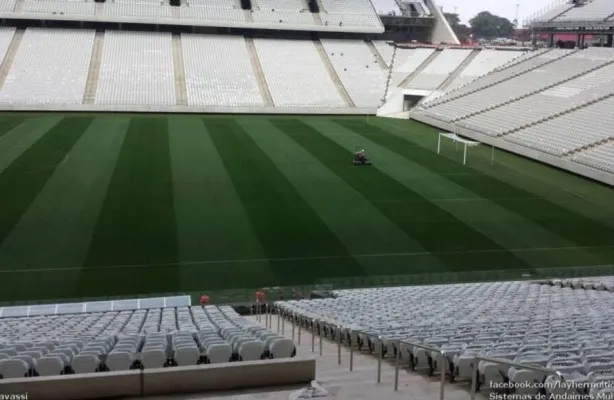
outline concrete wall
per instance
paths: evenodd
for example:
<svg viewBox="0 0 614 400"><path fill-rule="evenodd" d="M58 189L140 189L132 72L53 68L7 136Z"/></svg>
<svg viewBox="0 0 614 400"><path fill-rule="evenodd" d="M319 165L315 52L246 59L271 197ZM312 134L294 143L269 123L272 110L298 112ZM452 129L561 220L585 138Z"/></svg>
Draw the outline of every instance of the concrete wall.
<svg viewBox="0 0 614 400"><path fill-rule="evenodd" d="M145 113L191 113L254 114L290 114L321 115L376 115L377 108L292 108L270 107L204 107L182 106L145 106L133 105L129 106L119 105L72 104L70 105L64 105L42 104L38 105L20 104L1 104L0 111L72 112L116 112Z"/></svg>
<svg viewBox="0 0 614 400"><path fill-rule="evenodd" d="M183 367L86 374L65 375L52 377L38 377L0 380L0 392L3 396L28 394L28 399L45 400L79 400L167 395L179 393L199 393L215 390L231 390L261 387L269 387L308 383L314 379L316 367L315 359L278 359L274 360L253 361Z"/></svg>
<svg viewBox="0 0 614 400"><path fill-rule="evenodd" d="M614 174L612 174L585 166L568 160L522 146L466 128L460 127L437 119L419 112L411 112L411 119L430 125L434 126L448 132L453 132L459 135L511 152L542 162L603 183L614 186Z"/></svg>

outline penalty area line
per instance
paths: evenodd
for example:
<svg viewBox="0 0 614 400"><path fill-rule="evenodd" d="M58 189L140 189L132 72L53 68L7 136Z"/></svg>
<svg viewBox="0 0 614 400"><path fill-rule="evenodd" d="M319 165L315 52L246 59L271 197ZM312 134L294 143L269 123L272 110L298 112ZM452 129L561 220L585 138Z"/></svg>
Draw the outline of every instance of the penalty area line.
<svg viewBox="0 0 614 400"><path fill-rule="evenodd" d="M473 250L454 250L435 252L429 252L425 251L417 252L391 253L382 253L304 257L268 258L240 259L216 260L190 261L171 263L128 264L93 266L62 267L54 268L16 269L0 270L0 274L13 273L61 272L66 271L100 270L125 269L133 269L157 267L175 267L207 265L247 264L254 263L301 261L307 261L353 259L377 258L410 257L449 255L480 254L493 254L506 252L517 253L523 253L557 251L589 250L610 249L614 249L614 245L603 245L601 246L574 246L552 247L528 248L495 249Z"/></svg>

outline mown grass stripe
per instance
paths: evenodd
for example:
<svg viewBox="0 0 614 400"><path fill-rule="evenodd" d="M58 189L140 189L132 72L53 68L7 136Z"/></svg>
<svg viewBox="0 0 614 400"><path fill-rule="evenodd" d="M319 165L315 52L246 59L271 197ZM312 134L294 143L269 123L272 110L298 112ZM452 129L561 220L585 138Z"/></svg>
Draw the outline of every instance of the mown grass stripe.
<svg viewBox="0 0 614 400"><path fill-rule="evenodd" d="M21 124L28 119L22 116L0 116L0 137L4 136L5 134Z"/></svg>
<svg viewBox="0 0 614 400"><path fill-rule="evenodd" d="M0 174L16 160L37 141L63 119L57 116L50 116L52 117L33 118L26 121L8 132L0 138Z"/></svg>
<svg viewBox="0 0 614 400"><path fill-rule="evenodd" d="M92 233L115 163L129 119L104 119L94 120L56 169L24 215L0 248L0 265L11 265L26 269L63 268L69 266L78 266L82 264L88 249ZM59 271L47 277L45 295L55 297L69 297L77 295L79 274L74 271ZM0 293L12 292L19 286L15 279L34 282L40 278L36 271L25 276L17 277L13 276L0 280Z"/></svg>
<svg viewBox="0 0 614 400"><path fill-rule="evenodd" d="M238 277L248 282L270 282L274 277L267 261L260 261L253 264L239 263L227 263L221 268L215 264L191 265L195 261L210 261L234 259L264 259L265 254L252 227L245 210L209 134L199 117L169 117L169 135L178 241L178 255L182 280L181 286L184 290L219 289L236 287Z"/></svg>
<svg viewBox="0 0 614 400"><path fill-rule="evenodd" d="M395 152L415 164L411 168L426 168L436 174L440 171L460 170L468 174L448 174L445 179L485 198L526 221L518 220L521 224L517 226L510 226L506 229L525 232L522 236L536 243L540 240L548 240L542 245L555 245L562 237L567 241L559 246L599 246L614 243L614 229L610 229L602 224L561 207L542 198L531 196L531 193L450 160L413 143L398 135L388 132L384 129L349 119L335 119L336 122L370 140ZM600 265L614 262L614 251L604 248L603 256L595 255L593 251L579 252L573 260L565 260L574 265ZM527 198L527 201L507 201L503 196L514 198ZM529 233L534 231L534 237Z"/></svg>
<svg viewBox="0 0 614 400"><path fill-rule="evenodd" d="M491 269L495 266L508 269L531 269L530 265L510 252L478 230L465 219L461 220L443 206L432 203L425 195L414 190L412 186L435 185L443 198L448 191L453 192L460 190L453 187L447 188L444 182L432 181L426 177L388 156L385 149L376 149L375 145L346 130L326 119L309 119L308 123L296 122L289 120L275 122L295 140L367 198L383 213L398 224L408 235L421 243L428 251L435 252L450 250L473 250L496 249L496 253L439 255L441 262L453 271ZM355 146L364 144L378 165L373 167L356 167L352 165L351 160ZM390 199L408 199L409 203L396 201L391 203ZM356 168L362 168L359 174L355 173ZM406 179L411 172L411 179Z"/></svg>
<svg viewBox="0 0 614 400"><path fill-rule="evenodd" d="M428 272L442 272L448 270L436 258L426 252L419 243L409 238L404 232L377 209L370 202L331 171L269 121L262 118L241 118L237 120L245 131L271 160L302 197L318 214L330 229L351 254L395 254L409 252L423 253L414 259L410 266L406 257L402 256L372 257L360 257L356 259L368 274L397 274L404 269L409 273Z"/></svg>
<svg viewBox="0 0 614 400"><path fill-rule="evenodd" d="M322 221L319 215L311 208L266 155L232 118L222 119L205 119L206 126L219 153L263 247L268 258L329 256L330 255L347 255L347 250ZM278 281L269 285L312 284L322 278L329 277L358 276L364 274L360 265L352 257L340 260L323 259L318 261L311 260L275 261L270 264ZM238 275L237 284L242 283Z"/></svg>
<svg viewBox="0 0 614 400"><path fill-rule="evenodd" d="M540 197L569 211L579 214L614 229L614 209L612 199L614 195L614 188L596 183L587 179L553 167L507 152L495 148L495 163L491 166L491 146L481 146L470 150L467 166L481 173L525 191L536 197ZM428 151L435 151L437 144L437 129L414 121L403 121L386 118L370 119L370 123L421 147ZM451 150L453 144L444 142L440 156L445 157L457 163L460 159L460 154Z"/></svg>
<svg viewBox="0 0 614 400"><path fill-rule="evenodd" d="M0 207L0 242L3 242L43 187L59 163L63 161L66 155L81 136L91 122L91 118L64 118L43 136L29 147L0 174L0 193L2 193L2 207Z"/></svg>
<svg viewBox="0 0 614 400"><path fill-rule="evenodd" d="M99 269L88 270L87 266L147 263L172 263L177 261L177 241L167 123L166 119L154 117L135 117L131 119L94 232L80 281L81 290L94 296L105 295L111 296L147 292L151 293L176 292L181 290L179 269L154 267L138 277L126 270L117 270L111 274Z"/></svg>

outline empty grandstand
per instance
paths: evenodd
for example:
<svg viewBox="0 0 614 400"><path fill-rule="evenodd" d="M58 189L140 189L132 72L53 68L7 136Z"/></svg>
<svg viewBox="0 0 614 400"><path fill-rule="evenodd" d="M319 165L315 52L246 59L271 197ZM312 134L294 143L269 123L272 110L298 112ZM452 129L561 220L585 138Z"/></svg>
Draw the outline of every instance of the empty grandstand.
<svg viewBox="0 0 614 400"><path fill-rule="evenodd" d="M69 0L7 0L0 3L0 109L0 194L0 396L26 391L34 398L136 397L276 385L312 384L310 390L341 399L462 399L469 394L444 380L471 381L471 391L493 396L501 385L516 388L504 395L602 396L613 393L614 331L609 320L614 302L614 191L591 180L614 185L614 116L614 53L611 48L585 48L584 36L614 23L611 1L557 2L531 19L534 32L548 35L553 46L557 31L582 26L575 45L562 48L461 46L439 6L431 0L379 2L364 0ZM451 132L476 145L466 163L454 143L437 144L438 131ZM357 148L365 149L374 165L366 169L349 163ZM273 393L270 398L299 398L294 388ZM422 372L442 374L437 382L419 377ZM612 34L602 34L601 45L612 44ZM354 357L361 363L353 375Z"/></svg>

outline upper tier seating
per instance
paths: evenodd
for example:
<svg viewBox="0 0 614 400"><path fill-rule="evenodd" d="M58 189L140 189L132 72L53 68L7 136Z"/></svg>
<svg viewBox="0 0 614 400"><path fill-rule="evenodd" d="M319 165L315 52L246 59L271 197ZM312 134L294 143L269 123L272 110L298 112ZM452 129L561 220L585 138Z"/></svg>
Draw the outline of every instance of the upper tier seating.
<svg viewBox="0 0 614 400"><path fill-rule="evenodd" d="M482 49L479 53L453 81L448 86L446 90L450 91L466 84L480 77L485 75L498 68L503 66L524 54L523 52L505 51L486 49Z"/></svg>
<svg viewBox="0 0 614 400"><path fill-rule="evenodd" d="M612 173L614 173L614 142L609 142L604 144L592 147L573 155L571 160L585 165Z"/></svg>
<svg viewBox="0 0 614 400"><path fill-rule="evenodd" d="M320 11L320 16L324 25L362 27L381 27L382 24L373 7L370 0L321 0L322 9Z"/></svg>
<svg viewBox="0 0 614 400"><path fill-rule="evenodd" d="M425 103L421 106L428 109L477 91L487 87L521 75L538 67L552 61L567 55L571 52L567 50L548 50L550 49L536 52L530 52L517 58L508 64L495 70L479 79L478 79L449 92L431 102Z"/></svg>
<svg viewBox="0 0 614 400"><path fill-rule="evenodd" d="M58 1L50 0L24 0L22 11L28 13L36 13L58 15L79 15L90 16L94 15L95 9L95 3L92 1L74 1L56 0Z"/></svg>
<svg viewBox="0 0 614 400"><path fill-rule="evenodd" d="M394 47L390 45L385 41L377 40L372 41L372 42L386 64L389 67L392 61L392 59L394 51Z"/></svg>
<svg viewBox="0 0 614 400"><path fill-rule="evenodd" d="M337 74L352 100L357 107L378 107L384 94L387 73L380 68L374 56L363 41L356 40L334 39L322 39L321 42Z"/></svg>
<svg viewBox="0 0 614 400"><path fill-rule="evenodd" d="M182 34L183 63L184 62L188 106L263 106L256 79L252 67L244 38L240 36L198 35Z"/></svg>
<svg viewBox="0 0 614 400"><path fill-rule="evenodd" d="M102 371L121 371L136 368L154 368L195 365L201 363L214 363L292 357L297 351L292 340L276 335L259 325L255 325L239 315L230 307L208 306L204 308L198 307L158 308L137 310L11 318L0 318L0 375L4 378L18 378L26 376L46 376L70 373L90 373Z"/></svg>
<svg viewBox="0 0 614 400"><path fill-rule="evenodd" d="M522 75L521 79L510 79L456 99L432 108L432 112L449 121L465 118L476 113L493 107L549 88L584 74L612 62L610 49L591 48L585 51L576 52L566 57L532 69ZM530 64L533 60L529 60L526 64Z"/></svg>
<svg viewBox="0 0 614 400"><path fill-rule="evenodd" d="M436 50L431 48L405 49L398 48L392 74L391 85L396 86L400 85L406 78L423 64Z"/></svg>
<svg viewBox="0 0 614 400"><path fill-rule="evenodd" d="M136 105L176 105L171 35L170 33L130 32L106 31L105 35L99 81L95 100L95 104Z"/></svg>
<svg viewBox="0 0 614 400"><path fill-rule="evenodd" d="M252 17L255 22L261 22L278 24L281 23L316 25L312 15L306 7L302 0L254 0L252 3Z"/></svg>
<svg viewBox="0 0 614 400"><path fill-rule="evenodd" d="M196 21L201 20L223 22L246 22L244 10L236 6L235 2L232 0L214 0L210 1L204 0L187 0L185 5L180 8L180 15L182 20L192 20Z"/></svg>
<svg viewBox="0 0 614 400"><path fill-rule="evenodd" d="M412 89L427 90L435 90L456 70L467 57L471 54L472 50L449 49L445 49L438 54L418 75L413 78L407 87Z"/></svg>
<svg viewBox="0 0 614 400"><path fill-rule="evenodd" d="M5 12L10 12L14 10L16 2L16 0L1 0L0 3L0 11Z"/></svg>
<svg viewBox="0 0 614 400"><path fill-rule="evenodd" d="M578 384L567 387L553 385L551 376L546 387L547 396L577 395L582 382L590 382L596 393L600 381L607 380L611 388L614 378L614 293L594 290L581 290L521 282L443 285L349 290L335 292L336 298L281 302L275 303L285 310L308 319L318 319L317 328L326 334L336 333L338 325L344 341L351 337L353 343L372 349L381 334L385 351L389 354L399 347L404 360L411 354L416 368L428 368L431 359L440 366L442 362L457 379L471 380L475 354L541 366L560 371L567 380ZM547 374L497 363L480 361L478 365L479 379L489 388L508 379L518 387L514 393L521 395L537 394L540 386L529 382L542 382ZM414 346L415 343L427 345L439 350L431 352Z"/></svg>
<svg viewBox="0 0 614 400"><path fill-rule="evenodd" d="M573 7L556 18L555 21L596 21L603 20L614 13L614 2L607 0L592 0L584 5Z"/></svg>
<svg viewBox="0 0 614 400"><path fill-rule="evenodd" d="M24 34L23 38L5 82L0 91L0 103L43 104L81 104L83 100L90 62L95 32L91 30L73 30L28 28Z"/></svg>
<svg viewBox="0 0 614 400"><path fill-rule="evenodd" d="M459 125L478 129L489 135L500 135L515 129L557 114L607 95L614 92L614 64L609 64L594 71L551 88L511 103L503 107L496 108L459 121Z"/></svg>
<svg viewBox="0 0 614 400"><path fill-rule="evenodd" d="M307 40L259 39L254 39L255 45L265 78L275 105L279 107L344 107L344 103L326 69L313 41Z"/></svg>
<svg viewBox="0 0 614 400"><path fill-rule="evenodd" d="M610 98L604 100L558 117L503 136L505 140L557 156L561 156L567 153L604 140L610 138L614 138L614 133L611 128L614 124L614 114L610 111L614 110L614 98Z"/></svg>
<svg viewBox="0 0 614 400"><path fill-rule="evenodd" d="M15 33L15 28L0 27L0 62L3 62L8 50Z"/></svg>
<svg viewBox="0 0 614 400"><path fill-rule="evenodd" d="M560 15L571 8L572 8L572 4L566 3L554 7L531 21L532 22L547 22Z"/></svg>
<svg viewBox="0 0 614 400"><path fill-rule="evenodd" d="M171 11L171 7L167 4L160 4L160 2L152 3L151 4L140 2L142 3L107 2L104 8L105 14L110 17L129 18L144 18L167 19L172 18Z"/></svg>

